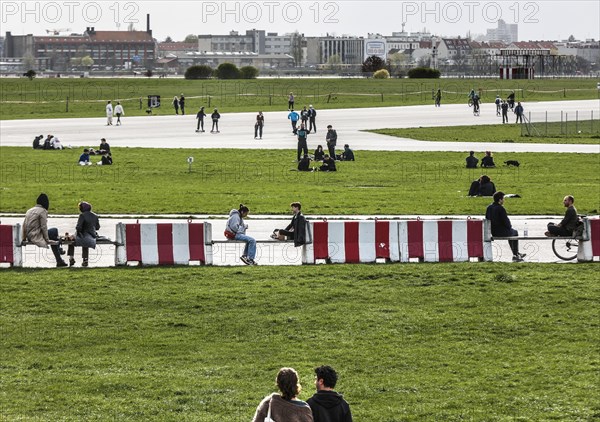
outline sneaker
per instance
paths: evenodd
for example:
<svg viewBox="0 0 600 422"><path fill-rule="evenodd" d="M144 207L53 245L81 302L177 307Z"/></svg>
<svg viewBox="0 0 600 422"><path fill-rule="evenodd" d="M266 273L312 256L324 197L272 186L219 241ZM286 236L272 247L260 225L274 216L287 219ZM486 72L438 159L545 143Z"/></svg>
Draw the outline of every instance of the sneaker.
<svg viewBox="0 0 600 422"><path fill-rule="evenodd" d="M273 240L278 240L278 236L274 233L273 232L270 236L270 238L275 239Z"/></svg>
<svg viewBox="0 0 600 422"><path fill-rule="evenodd" d="M84 259L82 263L82 267L88 267L88 260L86 259Z"/></svg>
<svg viewBox="0 0 600 422"><path fill-rule="evenodd" d="M67 252L63 249L65 248L59 248L59 251L60 255L65 255L66 253Z"/></svg>
<svg viewBox="0 0 600 422"><path fill-rule="evenodd" d="M197 133L198 133L201 131L199 130L194 131Z"/></svg>
<svg viewBox="0 0 600 422"><path fill-rule="evenodd" d="M519 255L514 255L512 259L512 262L522 262L525 260Z"/></svg>
<svg viewBox="0 0 600 422"><path fill-rule="evenodd" d="M547 237L553 237L554 235L548 231L547 231L543 234Z"/></svg>
<svg viewBox="0 0 600 422"><path fill-rule="evenodd" d="M69 266L71 267L75 265L75 260L74 258L70 258L69 261Z"/></svg>
<svg viewBox="0 0 600 422"><path fill-rule="evenodd" d="M64 268L69 266L64 260L60 260L62 261L57 262L56 267L59 268Z"/></svg>
<svg viewBox="0 0 600 422"><path fill-rule="evenodd" d="M524 253L519 253L519 255L518 253L519 257L523 258L527 255Z"/></svg>
<svg viewBox="0 0 600 422"><path fill-rule="evenodd" d="M247 265L251 265L252 260L251 260L246 256L241 256L240 258L242 262L243 262Z"/></svg>
<svg viewBox="0 0 600 422"><path fill-rule="evenodd" d="M249 260L249 265L256 266L258 265L256 261L252 260Z"/></svg>

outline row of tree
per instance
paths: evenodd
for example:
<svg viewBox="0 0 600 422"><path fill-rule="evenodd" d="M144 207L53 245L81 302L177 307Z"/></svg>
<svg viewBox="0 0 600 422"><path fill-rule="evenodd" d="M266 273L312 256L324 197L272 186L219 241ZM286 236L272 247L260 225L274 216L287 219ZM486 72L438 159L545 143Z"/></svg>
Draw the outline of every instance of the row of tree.
<svg viewBox="0 0 600 422"><path fill-rule="evenodd" d="M372 73L374 78L379 79L386 79L390 77L390 63L386 63L383 59L374 55L367 58L362 65L362 73ZM439 70L426 67L415 67L417 68L410 69L407 74L409 78L438 78L442 75Z"/></svg>
<svg viewBox="0 0 600 422"><path fill-rule="evenodd" d="M222 63L215 69L214 69L207 65L195 65L190 67L186 70L184 75L185 79L208 79L212 77L220 79L256 79L260 71L256 67L250 66L246 66L239 68L234 63Z"/></svg>

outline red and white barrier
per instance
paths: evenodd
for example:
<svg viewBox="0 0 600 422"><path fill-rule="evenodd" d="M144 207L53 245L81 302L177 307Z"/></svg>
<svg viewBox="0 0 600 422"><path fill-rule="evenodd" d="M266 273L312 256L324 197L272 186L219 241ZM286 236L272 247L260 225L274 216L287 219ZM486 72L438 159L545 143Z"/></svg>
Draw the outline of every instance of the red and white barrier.
<svg viewBox="0 0 600 422"><path fill-rule="evenodd" d="M400 260L398 245L398 221L371 221L331 222L325 221L309 223L312 227L312 244L305 245L303 251L303 264L313 264L318 260L334 263L372 263L379 259L384 259L396 262Z"/></svg>
<svg viewBox="0 0 600 422"><path fill-rule="evenodd" d="M210 223L162 223L128 224L118 223L117 228L117 243L124 245L117 247L115 260L117 265L125 265L129 262L138 262L143 265L189 265L190 261L198 261L203 265L212 265L212 231Z"/></svg>
<svg viewBox="0 0 600 422"><path fill-rule="evenodd" d="M21 227L20 223L15 225L0 225L0 263L7 263L12 266L21 268L22 264L21 231Z"/></svg>
<svg viewBox="0 0 600 422"><path fill-rule="evenodd" d="M600 257L600 218L584 218L584 229L583 240L579 244L577 259L581 262L588 262L593 261L595 257Z"/></svg>
<svg viewBox="0 0 600 422"><path fill-rule="evenodd" d="M428 262L464 262L474 258L485 261L493 261L491 242L484 237L486 225L483 220L467 219L469 220L422 220L400 221L399 226L399 235L401 262L408 262L412 259Z"/></svg>

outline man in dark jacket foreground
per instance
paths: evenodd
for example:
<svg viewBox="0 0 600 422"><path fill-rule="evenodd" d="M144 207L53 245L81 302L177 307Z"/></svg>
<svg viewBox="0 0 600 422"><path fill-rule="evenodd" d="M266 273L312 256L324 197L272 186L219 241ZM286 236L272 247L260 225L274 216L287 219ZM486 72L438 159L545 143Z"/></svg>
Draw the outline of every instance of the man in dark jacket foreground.
<svg viewBox="0 0 600 422"><path fill-rule="evenodd" d="M352 417L349 405L342 396L333 390L337 382L337 373L331 366L321 366L315 369L316 379L315 383L317 391L307 402L311 408L313 414L314 422L352 422Z"/></svg>
<svg viewBox="0 0 600 422"><path fill-rule="evenodd" d="M293 215L293 217L289 225L284 229L275 229L271 237L276 240L294 240L294 246L297 247L304 245L306 242L306 220L301 211L301 205L298 201L290 204Z"/></svg>

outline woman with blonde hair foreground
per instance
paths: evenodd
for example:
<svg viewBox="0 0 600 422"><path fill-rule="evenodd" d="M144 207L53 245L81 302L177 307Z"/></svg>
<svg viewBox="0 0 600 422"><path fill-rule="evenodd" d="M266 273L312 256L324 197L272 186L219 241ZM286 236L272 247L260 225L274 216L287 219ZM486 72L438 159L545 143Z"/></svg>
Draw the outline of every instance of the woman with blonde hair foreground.
<svg viewBox="0 0 600 422"><path fill-rule="evenodd" d="M309 406L306 402L296 399L301 390L298 374L294 368L281 368L277 374L276 381L280 394L274 393L264 398L259 405L253 418L253 422L313 422L312 412Z"/></svg>

